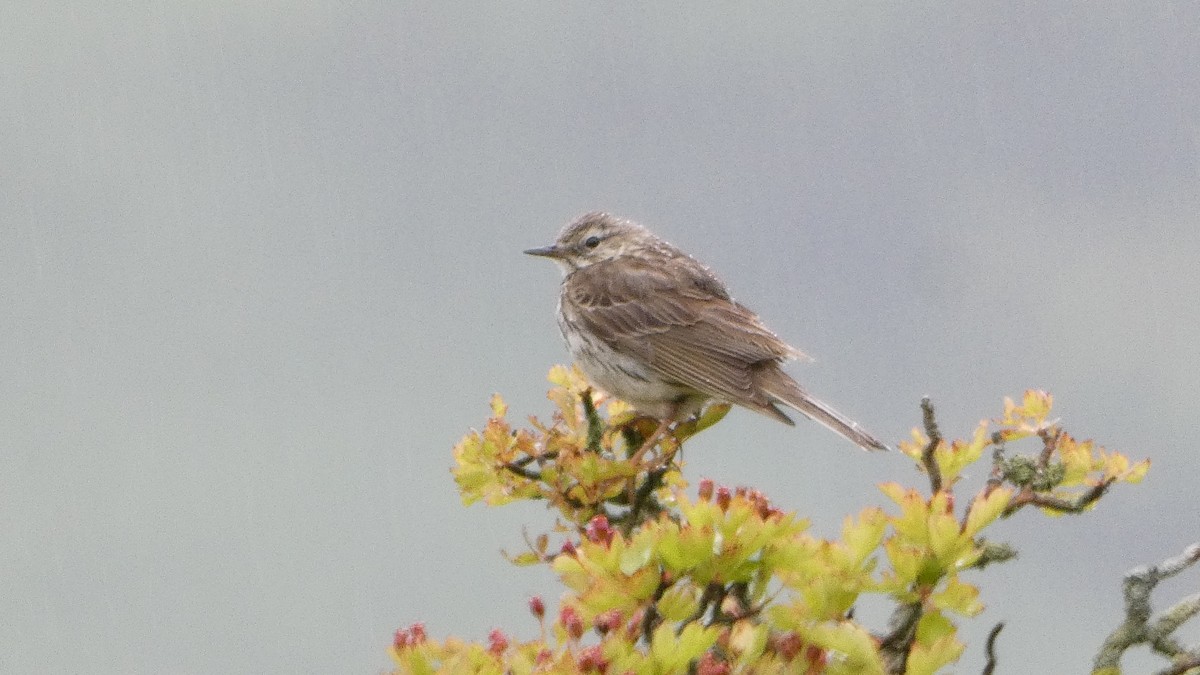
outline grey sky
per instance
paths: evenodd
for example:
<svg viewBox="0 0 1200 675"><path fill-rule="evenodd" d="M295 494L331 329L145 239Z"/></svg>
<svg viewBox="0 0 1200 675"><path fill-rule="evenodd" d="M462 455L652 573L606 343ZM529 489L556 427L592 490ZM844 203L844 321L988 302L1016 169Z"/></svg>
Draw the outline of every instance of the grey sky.
<svg viewBox="0 0 1200 675"><path fill-rule="evenodd" d="M701 10L685 5L328 3L6 4L0 11L0 346L0 672L375 672L386 667L391 630L424 619L431 635L483 639L495 625L534 635L523 601L530 593L558 594L546 571L513 569L497 553L552 522L541 508L462 509L448 471L452 443L486 418L489 394L503 392L517 417L546 413L544 372L567 358L552 319L558 271L519 252L548 242L569 217L599 207L638 219L710 265L781 335L818 358L791 371L816 392L889 440L908 435L922 394L934 396L945 431L962 436L1028 386L1052 390L1067 428L1156 463L1143 486L1120 488L1086 517L1052 520L1025 513L996 532L1021 549L1021 560L976 576L988 611L967 625L968 652L956 672L979 672L983 636L996 620L1009 622L999 646L1011 672L1081 672L1120 612L1120 575L1199 539L1195 411L1200 398L1200 7L1186 2L816 2ZM741 410L689 446L687 478L756 486L832 535L846 513L884 501L874 484L920 481L901 456L866 456L813 423L790 429ZM1181 596L1195 577L1162 590Z"/></svg>

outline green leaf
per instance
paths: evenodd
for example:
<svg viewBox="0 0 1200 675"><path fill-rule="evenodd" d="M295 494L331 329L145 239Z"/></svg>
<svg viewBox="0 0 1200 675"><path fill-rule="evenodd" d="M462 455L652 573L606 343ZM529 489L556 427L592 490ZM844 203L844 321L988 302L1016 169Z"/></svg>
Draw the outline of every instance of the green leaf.
<svg viewBox="0 0 1200 675"><path fill-rule="evenodd" d="M901 541L898 537L894 537L884 542L884 547L892 567L898 578L906 584L914 583L921 572L924 562L924 550Z"/></svg>
<svg viewBox="0 0 1200 675"><path fill-rule="evenodd" d="M969 540L961 536L958 522L951 514L943 513L931 513L928 518L928 537L930 549L944 568L951 569L963 548L971 546Z"/></svg>
<svg viewBox="0 0 1200 675"><path fill-rule="evenodd" d="M496 393L491 397L490 405L493 418L505 418L507 411L507 406L500 394Z"/></svg>
<svg viewBox="0 0 1200 675"><path fill-rule="evenodd" d="M536 553L531 551L527 551L510 558L510 562L517 566L530 566L538 564L542 562L542 557Z"/></svg>
<svg viewBox="0 0 1200 675"><path fill-rule="evenodd" d="M689 584L676 584L665 592L656 605L659 613L669 621L680 622L694 615L699 608L698 595L698 590Z"/></svg>
<svg viewBox="0 0 1200 675"><path fill-rule="evenodd" d="M652 558L652 550L653 542L647 538L642 538L632 543L620 556L619 567L620 571L626 575L631 575L646 566Z"/></svg>
<svg viewBox="0 0 1200 675"><path fill-rule="evenodd" d="M886 483L880 486L881 491L901 507L901 515L892 518L891 523L897 534L915 544L923 544L927 543L928 531L927 521L929 513L928 505L918 492L912 489L906 490L896 483Z"/></svg>
<svg viewBox="0 0 1200 675"><path fill-rule="evenodd" d="M929 644L919 643L915 644L909 654L907 662L906 675L935 675L939 669L957 661L965 649L964 645L952 636L946 636Z"/></svg>
<svg viewBox="0 0 1200 675"><path fill-rule="evenodd" d="M716 643L720 632L714 627L706 628L697 623L689 623L684 629L678 638L679 652L686 656L685 664L699 657ZM656 641L659 635L655 634Z"/></svg>
<svg viewBox="0 0 1200 675"><path fill-rule="evenodd" d="M834 674L884 675L884 669L873 637L863 628L851 622L815 624L804 628L800 632L805 641L832 651L839 652L841 656L831 660L828 672Z"/></svg>
<svg viewBox="0 0 1200 675"><path fill-rule="evenodd" d="M708 406L703 412L695 424L695 428L692 432L693 435L702 431L714 425L723 419L731 409L731 405L727 403L719 403Z"/></svg>
<svg viewBox="0 0 1200 675"><path fill-rule="evenodd" d="M930 644L947 636L955 636L957 627L941 613L937 611L926 611L918 622L916 630L916 642Z"/></svg>
<svg viewBox="0 0 1200 675"><path fill-rule="evenodd" d="M978 601L979 591L975 586L963 582L954 577L949 579L945 587L933 594L931 600L936 608L952 611L967 617L975 616L983 610L983 605Z"/></svg>
<svg viewBox="0 0 1200 675"><path fill-rule="evenodd" d="M561 554L554 558L552 567L566 585L578 593L582 593L591 585L592 577L577 558L571 555Z"/></svg>
<svg viewBox="0 0 1200 675"><path fill-rule="evenodd" d="M964 535L973 538L984 528L1001 515L1010 502L1012 494L1011 488L1001 487L993 490L985 496L976 498L971 505L964 529Z"/></svg>
<svg viewBox="0 0 1200 675"><path fill-rule="evenodd" d="M877 550L881 543L887 526L887 516L880 508L867 508L860 513L857 520L850 516L846 517L842 530L842 540L849 550L855 564L860 565Z"/></svg>

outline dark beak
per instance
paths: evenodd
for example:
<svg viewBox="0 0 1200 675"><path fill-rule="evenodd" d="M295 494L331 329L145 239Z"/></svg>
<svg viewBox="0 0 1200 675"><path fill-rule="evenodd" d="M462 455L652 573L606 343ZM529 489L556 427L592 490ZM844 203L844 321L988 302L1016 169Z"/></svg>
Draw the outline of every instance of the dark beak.
<svg viewBox="0 0 1200 675"><path fill-rule="evenodd" d="M552 245L543 247L530 249L524 251L525 254L544 257L554 258L558 258L562 257L561 252L556 246Z"/></svg>

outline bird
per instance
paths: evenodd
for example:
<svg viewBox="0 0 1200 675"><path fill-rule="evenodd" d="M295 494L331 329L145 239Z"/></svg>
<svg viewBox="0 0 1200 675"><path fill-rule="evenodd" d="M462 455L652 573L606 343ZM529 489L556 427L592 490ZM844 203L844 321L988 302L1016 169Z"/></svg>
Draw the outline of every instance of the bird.
<svg viewBox="0 0 1200 675"><path fill-rule="evenodd" d="M888 450L888 446L841 413L813 396L782 369L786 361L807 357L768 329L757 315L732 297L724 283L705 265L634 221L599 211L583 214L566 224L551 245L525 250L524 254L549 258L564 272L557 309L558 326L569 351L592 385L632 405L638 412L661 421L658 428L634 455L637 459L669 429L669 425L695 415L710 400L739 405L792 426L794 422L779 406L791 408L866 450Z"/></svg>

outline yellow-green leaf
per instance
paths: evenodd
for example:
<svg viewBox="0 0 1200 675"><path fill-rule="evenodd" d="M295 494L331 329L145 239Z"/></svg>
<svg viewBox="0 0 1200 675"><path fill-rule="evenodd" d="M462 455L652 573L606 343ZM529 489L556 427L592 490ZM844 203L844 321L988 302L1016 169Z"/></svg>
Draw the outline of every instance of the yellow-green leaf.
<svg viewBox="0 0 1200 675"><path fill-rule="evenodd" d="M1147 459L1134 464L1122 479L1126 482L1131 483L1138 483L1146 476L1151 464L1151 460Z"/></svg>
<svg viewBox="0 0 1200 675"><path fill-rule="evenodd" d="M930 644L919 643L915 644L909 654L905 671L906 675L934 675L942 668L957 661L965 649L965 645L952 636L946 636Z"/></svg>
<svg viewBox="0 0 1200 675"><path fill-rule="evenodd" d="M962 582L956 577L951 577L943 588L933 594L932 599L934 606L940 609L948 610L967 617L975 616L983 610L983 605L978 601L979 591L975 586Z"/></svg>
<svg viewBox="0 0 1200 675"><path fill-rule="evenodd" d="M506 416L507 410L507 406L500 394L497 393L492 396L490 403L492 417L497 418L502 418Z"/></svg>
<svg viewBox="0 0 1200 675"><path fill-rule="evenodd" d="M1008 488L1002 487L994 489L985 496L981 494L972 503L968 513L964 533L968 537L974 537L985 527L995 520L1004 510L1008 505L1012 496L1012 491Z"/></svg>
<svg viewBox="0 0 1200 675"><path fill-rule="evenodd" d="M678 622L685 620L695 614L699 606L697 589L688 584L676 584L666 591L656 604L658 612L669 621Z"/></svg>
<svg viewBox="0 0 1200 675"><path fill-rule="evenodd" d="M943 567L949 570L959 556L965 546L969 546L969 541L964 539L961 535L958 522L953 515L945 513L931 513L928 519L929 547Z"/></svg>
<svg viewBox="0 0 1200 675"><path fill-rule="evenodd" d="M947 636L954 636L957 628L940 611L927 611L921 616L916 629L916 642L930 644Z"/></svg>
<svg viewBox="0 0 1200 675"><path fill-rule="evenodd" d="M631 575L647 565L652 557L652 548L654 542L647 538L640 538L633 543L621 555L619 564L619 568L622 573L627 575Z"/></svg>
<svg viewBox="0 0 1200 675"><path fill-rule="evenodd" d="M883 675L884 669L874 639L865 629L851 622L813 624L803 628L800 632L805 641L820 647L840 653L837 658L831 661L828 672L834 674Z"/></svg>
<svg viewBox="0 0 1200 675"><path fill-rule="evenodd" d="M842 531L842 539L849 551L855 564L860 565L878 549L886 529L887 516L880 508L868 508L861 511L857 520L848 515L844 521Z"/></svg>

